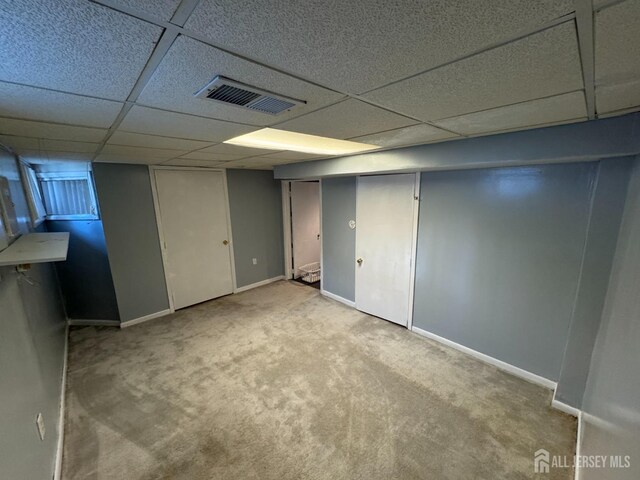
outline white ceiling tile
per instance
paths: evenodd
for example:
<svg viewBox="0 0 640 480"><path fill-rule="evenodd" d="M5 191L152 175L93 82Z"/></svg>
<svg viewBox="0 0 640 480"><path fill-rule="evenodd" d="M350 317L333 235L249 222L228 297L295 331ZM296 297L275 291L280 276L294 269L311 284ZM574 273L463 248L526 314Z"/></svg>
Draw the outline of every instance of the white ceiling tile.
<svg viewBox="0 0 640 480"><path fill-rule="evenodd" d="M99 154L94 161L100 163L121 163L134 164L157 165L161 164L168 160L165 158L137 157L133 157L128 155L106 154Z"/></svg>
<svg viewBox="0 0 640 480"><path fill-rule="evenodd" d="M26 150L36 150L60 152L95 153L100 144L96 143L66 141L62 140L54 140L14 136L0 136L0 142L9 146L19 153Z"/></svg>
<svg viewBox="0 0 640 480"><path fill-rule="evenodd" d="M7 118L0 118L0 134L29 137L86 142L101 142L108 131L103 129L80 127L32 121L11 119Z"/></svg>
<svg viewBox="0 0 640 480"><path fill-rule="evenodd" d="M148 148L127 146L113 145L105 145L101 152L102 153L108 155L116 155L129 156L133 158L163 158L166 160L179 156L188 152L183 150L175 150Z"/></svg>
<svg viewBox="0 0 640 480"><path fill-rule="evenodd" d="M393 109L429 121L563 93L583 88L582 75L574 22L567 23L506 45L375 91L364 96Z"/></svg>
<svg viewBox="0 0 640 480"><path fill-rule="evenodd" d="M164 20L170 20L181 0L116 0L115 3Z"/></svg>
<svg viewBox="0 0 640 480"><path fill-rule="evenodd" d="M286 122L276 125L275 128L303 133L340 139L344 139L406 126L417 123L416 121L354 99L350 99Z"/></svg>
<svg viewBox="0 0 640 480"><path fill-rule="evenodd" d="M211 161L199 160L193 159L180 158L176 159L172 159L162 164L164 165L177 166L200 167L214 167L223 166L228 162Z"/></svg>
<svg viewBox="0 0 640 480"><path fill-rule="evenodd" d="M73 124L92 127L101 127L106 128L110 127L124 104L118 102L91 98L32 87L0 82L0 115L8 117Z"/></svg>
<svg viewBox="0 0 640 480"><path fill-rule="evenodd" d="M214 142L220 142L256 130L256 127L231 123L212 119L152 109L134 105L120 125L120 129L124 131L157 135Z"/></svg>
<svg viewBox="0 0 640 480"><path fill-rule="evenodd" d="M106 144L165 149L185 150L189 151L199 149L205 147L211 143L202 141L184 139L134 133L121 131L115 131Z"/></svg>
<svg viewBox="0 0 640 480"><path fill-rule="evenodd" d="M225 162L224 168L245 168L258 169L269 170L273 169L273 165L279 162L273 160L265 159L261 157L252 158L232 161L230 162Z"/></svg>
<svg viewBox="0 0 640 480"><path fill-rule="evenodd" d="M599 114L621 110L625 110L640 106L640 80L622 84L612 85L604 85L596 87L596 107Z"/></svg>
<svg viewBox="0 0 640 480"><path fill-rule="evenodd" d="M271 150L254 148L238 146L230 144L221 143L199 150L199 151L203 153L217 153L229 155L236 155L240 157L256 156L266 154L274 151Z"/></svg>
<svg viewBox="0 0 640 480"><path fill-rule="evenodd" d="M438 121L436 125L467 135L501 131L546 124L576 119L581 119L587 116L584 93L581 91L566 94L497 108Z"/></svg>
<svg viewBox="0 0 640 480"><path fill-rule="evenodd" d="M350 139L354 141L376 145L383 147L394 147L420 144L456 137L457 135L429 125L420 124L370 135L367 135Z"/></svg>
<svg viewBox="0 0 640 480"><path fill-rule="evenodd" d="M148 59L162 31L159 27L85 0L21 0L3 3L0 13L0 44L0 80L2 80L118 100L126 99Z"/></svg>
<svg viewBox="0 0 640 480"><path fill-rule="evenodd" d="M235 160L248 157L241 155L232 155L215 153L211 152L198 151L194 152L191 152L181 156L180 158L207 161L226 161Z"/></svg>
<svg viewBox="0 0 640 480"><path fill-rule="evenodd" d="M139 103L175 111L225 120L258 125L268 125L321 107L339 100L343 95L313 85L239 58L187 37L180 36L174 43L138 99ZM217 74L264 90L308 102L294 107L288 112L284 112L278 115L272 115L214 101L192 96L212 80Z"/></svg>
<svg viewBox="0 0 640 480"><path fill-rule="evenodd" d="M640 56L638 52L640 45L640 1L634 0L628 0L607 8L597 13L595 19L595 69L596 81L597 85L608 84L626 83L635 79L640 79Z"/></svg>
<svg viewBox="0 0 640 480"><path fill-rule="evenodd" d="M359 93L472 53L483 46L512 38L521 31L571 12L574 8L572 0L456 0L410 0L391 2L376 0L363 0L356 2L309 2L293 0L252 0L231 2L226 0L202 0L184 27L190 29L233 51L342 91Z"/></svg>
<svg viewBox="0 0 640 480"><path fill-rule="evenodd" d="M25 161L29 163L42 163L60 161L75 161L90 162L93 156L93 153L62 152L35 150L36 151L25 150L18 155Z"/></svg>

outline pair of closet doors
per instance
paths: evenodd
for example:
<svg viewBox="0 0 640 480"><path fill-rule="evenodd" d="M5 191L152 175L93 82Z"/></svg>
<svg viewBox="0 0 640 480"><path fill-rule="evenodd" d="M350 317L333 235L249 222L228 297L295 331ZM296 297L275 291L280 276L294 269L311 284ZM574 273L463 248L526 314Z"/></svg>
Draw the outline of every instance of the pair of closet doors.
<svg viewBox="0 0 640 480"><path fill-rule="evenodd" d="M355 295L356 308L364 312L407 327L411 327L417 234L417 227L419 200L419 174L397 174L393 175L367 176L358 177L357 184L356 224Z"/></svg>

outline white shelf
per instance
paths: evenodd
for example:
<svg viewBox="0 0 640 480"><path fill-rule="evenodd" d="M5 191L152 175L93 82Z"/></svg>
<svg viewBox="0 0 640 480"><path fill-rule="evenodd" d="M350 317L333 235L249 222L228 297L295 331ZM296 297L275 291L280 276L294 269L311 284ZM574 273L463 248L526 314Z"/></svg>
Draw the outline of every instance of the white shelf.
<svg viewBox="0 0 640 480"><path fill-rule="evenodd" d="M69 232L62 232L60 233L33 233L22 236L4 250L0 252L0 266L53 262L66 260L67 256L69 237Z"/></svg>

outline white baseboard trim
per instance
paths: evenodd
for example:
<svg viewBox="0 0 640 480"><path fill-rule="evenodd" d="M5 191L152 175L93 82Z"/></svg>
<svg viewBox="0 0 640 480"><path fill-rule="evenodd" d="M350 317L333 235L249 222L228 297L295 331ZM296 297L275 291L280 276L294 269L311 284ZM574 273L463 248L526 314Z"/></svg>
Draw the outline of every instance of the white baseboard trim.
<svg viewBox="0 0 640 480"><path fill-rule="evenodd" d="M66 382L67 376L68 354L69 332L69 324L67 323L65 330L65 336L63 364L61 383L61 390L59 404L58 435L58 442L56 452L53 480L61 480L65 426L66 398Z"/></svg>
<svg viewBox="0 0 640 480"><path fill-rule="evenodd" d="M507 363L449 340L415 326L410 329L417 334L433 340L472 356L482 361L530 382L550 389L555 390L557 383L533 373Z"/></svg>
<svg viewBox="0 0 640 480"><path fill-rule="evenodd" d="M580 409L576 408L557 400L554 397L551 404L552 408L561 411L577 418L579 418L581 413Z"/></svg>
<svg viewBox="0 0 640 480"><path fill-rule="evenodd" d="M170 308L165 310L154 313L141 317L125 321L120 323L120 328L126 328L138 324L157 318L173 313Z"/></svg>
<svg viewBox="0 0 640 480"><path fill-rule="evenodd" d="M282 280L286 279L284 275L281 275L276 277L271 278L245 286L236 288L234 293L240 293L246 291L273 283Z"/></svg>
<svg viewBox="0 0 640 480"><path fill-rule="evenodd" d="M120 327L120 321L114 320L104 320L82 319L68 319L67 322L69 326L109 326Z"/></svg>
<svg viewBox="0 0 640 480"><path fill-rule="evenodd" d="M580 410L577 416L578 422L577 430L576 449L576 458L579 458L581 455L581 449L583 430L583 415ZM580 466L579 464L575 466L574 476L574 480L579 480L581 475Z"/></svg>
<svg viewBox="0 0 640 480"><path fill-rule="evenodd" d="M354 308L356 307L355 302L351 301L332 293L325 290L321 290L320 292L322 295L339 302L344 304L350 307Z"/></svg>

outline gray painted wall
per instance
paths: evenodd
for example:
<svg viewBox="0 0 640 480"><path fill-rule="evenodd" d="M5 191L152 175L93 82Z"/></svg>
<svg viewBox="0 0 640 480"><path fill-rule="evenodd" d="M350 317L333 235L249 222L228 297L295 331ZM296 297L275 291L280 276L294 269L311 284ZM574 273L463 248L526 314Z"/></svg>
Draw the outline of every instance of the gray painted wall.
<svg viewBox="0 0 640 480"><path fill-rule="evenodd" d="M422 173L414 310L415 326L549 379L558 380L576 292L587 224L591 187L595 178L597 163Z"/></svg>
<svg viewBox="0 0 640 480"><path fill-rule="evenodd" d="M65 317L54 270L51 264L34 265L27 275L36 282L32 286L18 275L12 267L0 267L0 477L10 479L50 479L53 475L58 436L58 422L65 339ZM12 194L21 223L23 234L28 231L27 223L28 213L14 158L0 151L0 175L10 178ZM34 420L39 412L43 413L46 430L44 442L39 439Z"/></svg>
<svg viewBox="0 0 640 480"><path fill-rule="evenodd" d="M86 320L119 320L118 307L107 252L103 228L101 220L59 220L46 222L46 229L51 232L69 232L70 236L68 256L66 261L55 264L56 269L61 286L68 318Z"/></svg>
<svg viewBox="0 0 640 480"><path fill-rule="evenodd" d="M640 347L640 297L639 293L640 279L640 159L636 159L629 186L624 214L613 265L611 278L605 304L603 318L594 348L583 404L584 420L582 455L631 455L631 468L618 470L610 469L605 473L596 469L583 469L581 478L585 480L606 478L610 480L640 478Z"/></svg>
<svg viewBox="0 0 640 480"><path fill-rule="evenodd" d="M123 322L168 309L169 305L154 207L148 166L142 165L113 164L96 163L93 168L105 235L120 317Z"/></svg>
<svg viewBox="0 0 640 480"><path fill-rule="evenodd" d="M272 171L248 170L227 170L227 178L237 286L241 287L279 276L284 275L284 251L281 183L274 180ZM252 263L252 258L257 258L257 266Z"/></svg>
<svg viewBox="0 0 640 480"><path fill-rule="evenodd" d="M624 206L632 158L599 162L597 180L592 198L589 225L583 259L578 292L572 317L570 330L562 364L562 367L555 398L574 407L581 408L591 357L602 314Z"/></svg>
<svg viewBox="0 0 640 480"><path fill-rule="evenodd" d="M322 234L323 260L322 285L324 290L351 301L355 301L355 230L349 229L348 222L356 219L356 177L324 178L321 183L322 195Z"/></svg>

